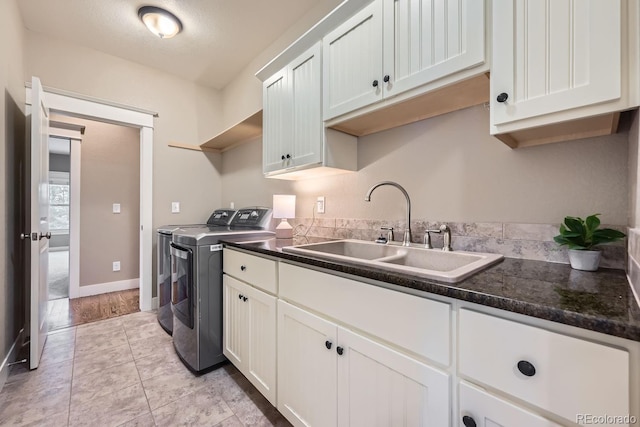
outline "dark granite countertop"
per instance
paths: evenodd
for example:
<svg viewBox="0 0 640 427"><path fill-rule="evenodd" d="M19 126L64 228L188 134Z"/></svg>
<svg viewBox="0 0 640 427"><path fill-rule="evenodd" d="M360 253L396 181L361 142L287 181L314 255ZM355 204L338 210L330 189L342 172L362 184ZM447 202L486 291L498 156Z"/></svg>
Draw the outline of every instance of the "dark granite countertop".
<svg viewBox="0 0 640 427"><path fill-rule="evenodd" d="M242 248L253 252L352 275L479 304L599 332L640 342L640 308L634 297L623 270L601 268L596 272L584 272L572 269L570 265L520 259L508 258L456 284L449 284L405 274L340 262L334 262L282 252L280 244L276 244L276 238L263 242L245 243L228 241L227 246Z"/></svg>

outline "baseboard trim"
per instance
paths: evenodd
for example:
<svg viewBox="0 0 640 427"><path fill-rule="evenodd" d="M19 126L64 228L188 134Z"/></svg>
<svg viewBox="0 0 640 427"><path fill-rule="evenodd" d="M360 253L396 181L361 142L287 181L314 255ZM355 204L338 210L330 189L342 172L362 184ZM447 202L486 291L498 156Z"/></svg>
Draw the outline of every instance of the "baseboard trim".
<svg viewBox="0 0 640 427"><path fill-rule="evenodd" d="M2 390L8 378L9 372L9 363L15 361L17 351L20 347L20 344L22 341L24 333L24 328L20 330L20 331L16 339L12 345L8 353L0 366L0 391Z"/></svg>
<svg viewBox="0 0 640 427"><path fill-rule="evenodd" d="M153 297L152 300L152 310L154 310L158 308L158 297Z"/></svg>
<svg viewBox="0 0 640 427"><path fill-rule="evenodd" d="M136 279L131 279L84 286L80 286L78 292L78 297L83 297L102 294L105 293L139 288L139 278L134 278Z"/></svg>

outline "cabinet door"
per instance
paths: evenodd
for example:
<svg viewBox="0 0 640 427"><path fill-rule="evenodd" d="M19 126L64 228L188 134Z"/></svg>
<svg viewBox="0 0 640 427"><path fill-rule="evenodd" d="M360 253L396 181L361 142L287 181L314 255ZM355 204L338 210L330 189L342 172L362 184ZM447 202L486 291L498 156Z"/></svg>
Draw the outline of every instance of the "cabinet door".
<svg viewBox="0 0 640 427"><path fill-rule="evenodd" d="M291 115L291 99L288 81L288 71L286 67L263 83L263 172L265 173L284 168L290 166L292 154L290 150L292 138Z"/></svg>
<svg viewBox="0 0 640 427"><path fill-rule="evenodd" d="M336 379L337 371L337 361L335 349L337 329L336 325L284 302L278 300L278 409L294 426L312 426L323 427L336 425L337 415Z"/></svg>
<svg viewBox="0 0 640 427"><path fill-rule="evenodd" d="M249 342L248 338L249 330L249 312L246 304L243 300L247 286L225 274L223 277L223 316L224 320L223 349L223 353L238 369L242 370L246 362L246 358L249 351Z"/></svg>
<svg viewBox="0 0 640 427"><path fill-rule="evenodd" d="M383 72L382 11L382 0L374 0L373 2L323 38L324 118L326 120L354 110L382 99Z"/></svg>
<svg viewBox="0 0 640 427"><path fill-rule="evenodd" d="M338 349L342 349L338 359L338 426L422 426L441 427L450 425L450 382L449 375L345 329L338 328Z"/></svg>
<svg viewBox="0 0 640 427"><path fill-rule="evenodd" d="M293 147L292 151L293 161L293 166L307 165L322 162L323 144L322 99L322 64L321 60L322 44L319 42L290 64L289 78L293 101Z"/></svg>
<svg viewBox="0 0 640 427"><path fill-rule="evenodd" d="M385 96L391 96L436 80L482 63L485 59L485 2L481 0L384 0L384 76L389 76L389 84L384 84Z"/></svg>
<svg viewBox="0 0 640 427"><path fill-rule="evenodd" d="M246 370L243 372L250 381L269 401L272 405L276 406L276 298L256 289L248 287L246 291L249 331L248 339L249 343L249 354L245 361Z"/></svg>
<svg viewBox="0 0 640 427"><path fill-rule="evenodd" d="M491 125L496 125L616 99L621 96L621 53L622 41L620 0L585 0L581 1L557 0L548 2L519 0L493 0L493 61L491 73Z"/></svg>
<svg viewBox="0 0 640 427"><path fill-rule="evenodd" d="M459 397L460 412L458 421L460 426L473 425L480 427L560 427L560 425L550 421L513 404L489 394L484 391L465 382L460 382ZM473 419L473 424L468 420ZM462 420L465 419L466 423Z"/></svg>

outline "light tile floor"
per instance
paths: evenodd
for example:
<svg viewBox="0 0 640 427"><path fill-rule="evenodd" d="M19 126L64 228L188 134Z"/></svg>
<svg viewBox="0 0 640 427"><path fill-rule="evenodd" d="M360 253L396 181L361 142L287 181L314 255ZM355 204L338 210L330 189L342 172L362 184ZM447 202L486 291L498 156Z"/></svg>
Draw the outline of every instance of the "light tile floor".
<svg viewBox="0 0 640 427"><path fill-rule="evenodd" d="M0 426L89 426L93 427L114 426L200 426L215 427L270 426L291 426L279 412L230 364L202 376L195 376L184 366L175 353L171 339L158 325L155 313L140 312L56 331L49 334L40 366L37 370L29 371L24 367L14 366L0 395Z"/></svg>

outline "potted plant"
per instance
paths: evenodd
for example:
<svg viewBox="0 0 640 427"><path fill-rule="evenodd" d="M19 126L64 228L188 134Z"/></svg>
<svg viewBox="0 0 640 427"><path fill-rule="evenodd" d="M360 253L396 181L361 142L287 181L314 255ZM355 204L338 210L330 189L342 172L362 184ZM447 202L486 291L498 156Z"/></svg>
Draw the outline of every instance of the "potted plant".
<svg viewBox="0 0 640 427"><path fill-rule="evenodd" d="M625 237L625 234L617 230L606 228L599 228L600 225L599 214L592 214L585 219L569 216L565 217L564 222L559 229L560 234L554 237L554 241L562 246L568 246L568 250L571 267L578 270L591 271L597 270L599 264L601 253L596 246L617 241Z"/></svg>

